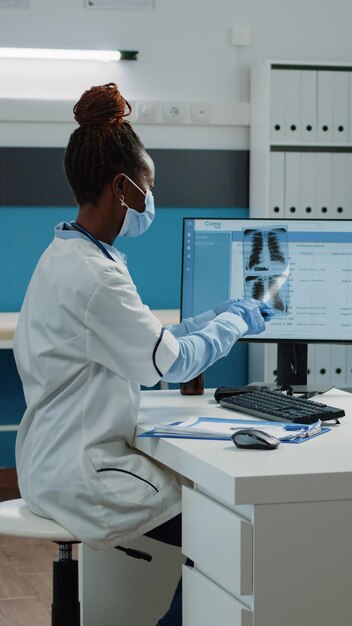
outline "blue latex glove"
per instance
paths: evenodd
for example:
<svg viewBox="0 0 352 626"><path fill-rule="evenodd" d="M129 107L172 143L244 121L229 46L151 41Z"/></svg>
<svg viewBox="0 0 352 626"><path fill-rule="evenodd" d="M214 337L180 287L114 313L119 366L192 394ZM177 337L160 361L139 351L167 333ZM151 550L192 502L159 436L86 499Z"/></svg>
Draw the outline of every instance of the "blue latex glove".
<svg viewBox="0 0 352 626"><path fill-rule="evenodd" d="M275 310L260 300L252 299L258 306L263 317L265 321L269 321L273 318L275 314ZM230 307L239 303L244 302L244 300L234 299L229 299L217 305L213 308L214 313L217 315L230 310Z"/></svg>
<svg viewBox="0 0 352 626"><path fill-rule="evenodd" d="M270 321L275 315L275 311L274 309L263 302L258 300L253 300L257 303L261 313L263 317L266 322Z"/></svg>
<svg viewBox="0 0 352 626"><path fill-rule="evenodd" d="M252 335L262 333L265 329L264 314L267 315L272 309L260 301L253 299L245 299L243 300L232 300L230 305L227 311L240 316L246 323L248 327L248 330L246 334Z"/></svg>
<svg viewBox="0 0 352 626"><path fill-rule="evenodd" d="M229 299L213 307L213 310L216 315L219 315L224 312L228 310L232 303L236 302L238 300L233 300Z"/></svg>

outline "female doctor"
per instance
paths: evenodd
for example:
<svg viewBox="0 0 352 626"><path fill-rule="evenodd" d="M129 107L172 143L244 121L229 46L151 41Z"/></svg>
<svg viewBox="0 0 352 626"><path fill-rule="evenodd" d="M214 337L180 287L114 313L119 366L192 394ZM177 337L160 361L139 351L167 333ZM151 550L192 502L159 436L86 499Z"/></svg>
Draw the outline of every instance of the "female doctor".
<svg viewBox="0 0 352 626"><path fill-rule="evenodd" d="M116 237L136 237L146 231L154 217L153 187L154 175L153 163L125 116L132 109L114 83L86 90L73 109L79 127L72 133L65 155L65 172L79 209L76 221L57 225L52 242L40 259L31 279L22 308L14 343L15 358L23 384L27 408L19 429L16 446L16 460L21 494L33 513L56 520L75 536L95 549L112 547L146 533L161 540L179 543L181 478L132 448L140 399L140 385L153 386L159 381L182 382L193 378L229 351L238 338L248 333L259 333L265 329L264 317L270 320L271 310L254 300L228 301L193 319L187 319L177 326L165 328L142 302L128 271L125 256L112 246ZM159 622L160 626L182 624L180 594L176 594L174 604Z"/></svg>

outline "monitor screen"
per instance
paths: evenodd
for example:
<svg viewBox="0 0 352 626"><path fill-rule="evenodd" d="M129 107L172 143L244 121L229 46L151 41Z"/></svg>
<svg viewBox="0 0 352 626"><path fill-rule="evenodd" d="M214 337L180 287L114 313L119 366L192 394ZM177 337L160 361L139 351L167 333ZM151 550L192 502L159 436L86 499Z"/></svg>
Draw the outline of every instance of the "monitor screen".
<svg viewBox="0 0 352 626"><path fill-rule="evenodd" d="M275 309L276 314L263 333L257 336L246 336L245 340L285 342L331 342L352 343L352 220L240 219L217 219L185 218L183 232L182 317L194 316L229 298L254 298L264 301Z"/></svg>

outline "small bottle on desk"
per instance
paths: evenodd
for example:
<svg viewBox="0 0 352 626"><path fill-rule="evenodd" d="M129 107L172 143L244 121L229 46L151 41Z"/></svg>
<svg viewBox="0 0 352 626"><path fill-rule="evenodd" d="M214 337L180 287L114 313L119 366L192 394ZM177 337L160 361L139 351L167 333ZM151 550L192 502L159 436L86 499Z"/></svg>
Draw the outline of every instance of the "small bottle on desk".
<svg viewBox="0 0 352 626"><path fill-rule="evenodd" d="M180 393L183 395L200 395L204 394L204 375L205 374L201 373L193 379L189 381L180 384Z"/></svg>

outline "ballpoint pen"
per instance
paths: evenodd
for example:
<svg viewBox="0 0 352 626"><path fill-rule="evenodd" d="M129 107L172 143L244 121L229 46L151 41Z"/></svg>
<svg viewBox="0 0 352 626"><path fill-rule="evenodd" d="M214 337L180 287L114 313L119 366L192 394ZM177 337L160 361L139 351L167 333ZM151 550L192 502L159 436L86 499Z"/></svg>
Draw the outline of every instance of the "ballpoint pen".
<svg viewBox="0 0 352 626"><path fill-rule="evenodd" d="M284 425L284 429L288 431L295 431L298 437L308 437L319 432L321 429L321 420L316 420L318 421L314 423L309 425L293 423Z"/></svg>

